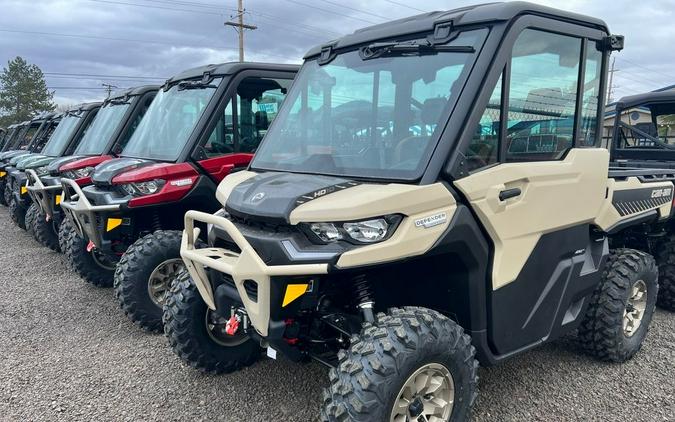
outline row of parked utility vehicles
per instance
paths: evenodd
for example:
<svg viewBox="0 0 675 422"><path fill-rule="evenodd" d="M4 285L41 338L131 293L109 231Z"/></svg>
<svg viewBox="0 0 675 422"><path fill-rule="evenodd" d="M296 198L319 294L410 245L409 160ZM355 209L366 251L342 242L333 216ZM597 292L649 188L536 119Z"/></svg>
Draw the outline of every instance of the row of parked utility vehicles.
<svg viewBox="0 0 675 422"><path fill-rule="evenodd" d="M603 21L532 4L518 2L483 5L421 15L368 28L309 50L301 67L277 64L232 63L195 68L174 76L162 86L143 86L119 92L100 103L86 104L8 128L4 143L0 178L13 221L50 249L64 251L73 270L94 286L112 286L123 311L144 330L164 330L174 351L189 365L207 371L230 372L252 364L264 353L299 361L316 360L331 368L320 418L332 421L441 421L466 419L477 394L477 366L493 364L574 331L588 353L606 361L623 362L640 350L657 302L672 312L675 302L675 241L671 219L675 173L669 170L675 151L661 125L675 114L675 93L650 94L624 99L615 105L615 126L606 128L604 98L608 55L623 47L623 37L611 35ZM624 120L632 109L650 117L638 124Z"/></svg>

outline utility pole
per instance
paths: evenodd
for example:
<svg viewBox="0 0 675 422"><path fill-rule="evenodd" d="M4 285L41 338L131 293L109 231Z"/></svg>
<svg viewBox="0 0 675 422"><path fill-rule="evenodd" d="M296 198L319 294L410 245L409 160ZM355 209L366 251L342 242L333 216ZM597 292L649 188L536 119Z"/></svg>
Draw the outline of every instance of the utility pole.
<svg viewBox="0 0 675 422"><path fill-rule="evenodd" d="M614 73L618 71L615 67L615 61L616 57L612 57L612 60L611 67L608 73L609 73L609 81L607 95L607 104L611 103L612 99L612 94L614 89L613 82L613 77Z"/></svg>
<svg viewBox="0 0 675 422"><path fill-rule="evenodd" d="M103 83L101 85L106 88L107 92L107 98L109 98L111 94L113 88L118 88L117 86L109 84Z"/></svg>
<svg viewBox="0 0 675 422"><path fill-rule="evenodd" d="M232 26L237 31L239 39L239 61L242 62L244 61L244 29L253 30L257 29L257 26L244 23L244 15L243 0L238 0L238 6L237 21L227 21L223 24L226 26Z"/></svg>

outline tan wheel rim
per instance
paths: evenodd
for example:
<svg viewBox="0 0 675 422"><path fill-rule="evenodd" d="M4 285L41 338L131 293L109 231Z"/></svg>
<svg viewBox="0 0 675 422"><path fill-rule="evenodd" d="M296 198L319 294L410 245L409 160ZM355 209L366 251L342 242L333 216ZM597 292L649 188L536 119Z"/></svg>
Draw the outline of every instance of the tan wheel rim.
<svg viewBox="0 0 675 422"><path fill-rule="evenodd" d="M435 422L448 421L453 411L455 389L452 375L446 367L437 363L430 363L421 367L408 378L399 392L394 403L389 422Z"/></svg>
<svg viewBox="0 0 675 422"><path fill-rule="evenodd" d="M640 327L645 313L647 302L647 288L646 284L643 280L639 280L634 283L624 311L623 324L624 333L626 337L632 337Z"/></svg>
<svg viewBox="0 0 675 422"><path fill-rule="evenodd" d="M166 299L166 294L169 290L171 281L175 278L180 270L184 269L184 264L181 258L176 258L167 260L159 264L152 272L148 281L148 293L153 303L159 307L162 307Z"/></svg>

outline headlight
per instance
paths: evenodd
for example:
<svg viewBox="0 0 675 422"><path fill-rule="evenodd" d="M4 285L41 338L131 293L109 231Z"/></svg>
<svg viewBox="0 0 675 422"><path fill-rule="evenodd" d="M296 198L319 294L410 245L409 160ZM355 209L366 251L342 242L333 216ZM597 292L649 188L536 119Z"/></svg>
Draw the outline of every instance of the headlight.
<svg viewBox="0 0 675 422"><path fill-rule="evenodd" d="M344 223L343 227L348 234L355 240L366 243L371 243L380 241L386 238L388 232L389 224L382 218L370 220L351 223Z"/></svg>
<svg viewBox="0 0 675 422"><path fill-rule="evenodd" d="M47 166L42 166L34 169L35 173L36 171L37 176L42 176L47 174L48 173L48 169Z"/></svg>
<svg viewBox="0 0 675 422"><path fill-rule="evenodd" d="M153 194L159 192L166 182L162 179L156 179L148 181L124 184L120 185L121 189L127 193L133 196L141 196Z"/></svg>
<svg viewBox="0 0 675 422"><path fill-rule="evenodd" d="M64 172L64 177L72 179L77 179L84 178L90 176L94 169L95 168L91 166L87 166L87 167L82 168Z"/></svg>
<svg viewBox="0 0 675 422"><path fill-rule="evenodd" d="M334 223L320 222L322 223L310 223L307 226L312 233L323 242L334 242L340 240L345 240L354 243L373 243L382 241L388 238L396 228L402 217L399 215L391 215L383 217L367 220L350 222Z"/></svg>

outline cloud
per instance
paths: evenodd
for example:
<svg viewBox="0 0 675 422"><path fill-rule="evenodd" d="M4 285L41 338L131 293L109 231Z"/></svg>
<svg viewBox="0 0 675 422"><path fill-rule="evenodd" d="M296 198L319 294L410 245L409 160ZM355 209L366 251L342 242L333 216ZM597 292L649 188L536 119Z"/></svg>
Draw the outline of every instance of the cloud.
<svg viewBox="0 0 675 422"><path fill-rule="evenodd" d="M0 31L26 31L31 33L0 32L0 60L3 64L18 54L39 65L45 72L96 75L120 75L153 78L166 78L187 68L204 64L237 60L237 35L233 28L224 26L223 22L234 18L236 5L235 0L0 0ZM446 0L418 2L406 7L404 1L372 0L245 0L247 22L259 28L245 33L246 55L247 60L286 62L299 62L307 49L359 28L419 13L413 9L442 10L450 7ZM570 0L566 2L539 0L540 3L602 18L608 23L612 31L626 35L626 49L617 55L616 94L623 95L644 91L675 83L674 56L663 52L671 51L669 43L675 36L675 26L671 26L674 1L659 0L638 4L629 0L603 1ZM56 100L60 103L72 103L103 98L102 83L109 83L122 87L162 81L107 77L76 77L64 75L48 75L48 86L56 88ZM460 0L451 3L453 8L475 2Z"/></svg>

